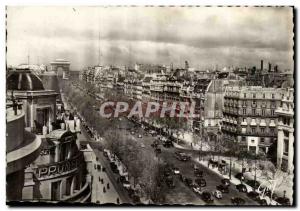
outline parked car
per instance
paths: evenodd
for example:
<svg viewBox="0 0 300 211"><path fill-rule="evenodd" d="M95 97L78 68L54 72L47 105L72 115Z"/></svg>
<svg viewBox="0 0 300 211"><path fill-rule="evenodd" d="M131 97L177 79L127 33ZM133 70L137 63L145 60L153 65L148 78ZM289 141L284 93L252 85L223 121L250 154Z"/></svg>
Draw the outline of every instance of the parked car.
<svg viewBox="0 0 300 211"><path fill-rule="evenodd" d="M260 205L265 206L269 205L268 204L266 199L260 198L258 199L257 200L257 201Z"/></svg>
<svg viewBox="0 0 300 211"><path fill-rule="evenodd" d="M139 133L138 138L142 138L142 135L140 134Z"/></svg>
<svg viewBox="0 0 300 211"><path fill-rule="evenodd" d="M112 171L114 172L112 173L119 173L119 171L116 164L114 162L110 162L110 166Z"/></svg>
<svg viewBox="0 0 300 211"><path fill-rule="evenodd" d="M201 197L204 201L208 203L212 203L214 201L212 196L210 192L206 191L205 190L202 194L202 197Z"/></svg>
<svg viewBox="0 0 300 211"><path fill-rule="evenodd" d="M235 176L235 178L240 179L238 180L244 181L245 179L245 178L242 173L237 173Z"/></svg>
<svg viewBox="0 0 300 211"><path fill-rule="evenodd" d="M226 186L230 186L230 180L228 179L223 179L222 178L221 183Z"/></svg>
<svg viewBox="0 0 300 211"><path fill-rule="evenodd" d="M212 191L212 195L218 199L222 199L222 192L219 190L214 190L216 191Z"/></svg>
<svg viewBox="0 0 300 211"><path fill-rule="evenodd" d="M97 170L100 171L101 169L101 165L99 164L97 164Z"/></svg>
<svg viewBox="0 0 300 211"><path fill-rule="evenodd" d="M284 197L279 197L274 200L279 203L281 205L287 206L291 205L291 203L289 199L290 198Z"/></svg>
<svg viewBox="0 0 300 211"><path fill-rule="evenodd" d="M202 187L206 187L206 183L207 184L205 179L201 178L196 178L195 181L196 184Z"/></svg>
<svg viewBox="0 0 300 211"><path fill-rule="evenodd" d="M133 131L131 131L131 134L134 135L136 133Z"/></svg>
<svg viewBox="0 0 300 211"><path fill-rule="evenodd" d="M216 185L216 189L222 192L223 193L229 193L229 189L228 186L221 184L217 186Z"/></svg>
<svg viewBox="0 0 300 211"><path fill-rule="evenodd" d="M240 192L247 193L247 187L243 184L238 184L237 186L236 184L236 189Z"/></svg>
<svg viewBox="0 0 300 211"><path fill-rule="evenodd" d="M125 176L120 176L118 179L118 181L122 183L128 180L126 178Z"/></svg>
<svg viewBox="0 0 300 211"><path fill-rule="evenodd" d="M258 200L259 198L259 193L255 191L250 191L249 193L248 191L248 195L247 193L248 197L249 197L254 200Z"/></svg>
<svg viewBox="0 0 300 211"><path fill-rule="evenodd" d="M257 189L260 185L261 184L257 181L253 180L247 180L246 183L247 184L255 189Z"/></svg>
<svg viewBox="0 0 300 211"><path fill-rule="evenodd" d="M245 200L243 198L237 197L232 197L231 200L232 204L235 205L239 206L240 205L244 205L245 204Z"/></svg>

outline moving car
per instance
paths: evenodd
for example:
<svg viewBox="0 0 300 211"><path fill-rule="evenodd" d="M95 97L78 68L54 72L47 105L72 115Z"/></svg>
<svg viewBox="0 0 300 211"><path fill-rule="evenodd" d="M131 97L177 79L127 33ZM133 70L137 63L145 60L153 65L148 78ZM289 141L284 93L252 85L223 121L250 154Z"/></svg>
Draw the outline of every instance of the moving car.
<svg viewBox="0 0 300 211"><path fill-rule="evenodd" d="M229 189L228 186L226 186L222 184L221 184L217 186L216 185L216 189L222 192L223 193L229 193Z"/></svg>
<svg viewBox="0 0 300 211"><path fill-rule="evenodd" d="M203 171L199 169L194 169L194 175L197 177L203 177Z"/></svg>
<svg viewBox="0 0 300 211"><path fill-rule="evenodd" d="M155 152L157 153L161 153L163 151L159 148L155 148Z"/></svg>
<svg viewBox="0 0 300 211"><path fill-rule="evenodd" d="M222 192L218 190L214 190L216 191L212 191L212 195L218 199L222 199Z"/></svg>
<svg viewBox="0 0 300 211"><path fill-rule="evenodd" d="M245 204L245 200L239 197L232 197L231 200L232 204L235 205L244 205Z"/></svg>
<svg viewBox="0 0 300 211"><path fill-rule="evenodd" d="M247 187L243 184L238 184L237 186L236 184L236 189L240 192L247 193Z"/></svg>
<svg viewBox="0 0 300 211"><path fill-rule="evenodd" d="M195 181L196 184L202 187L206 187L206 180L202 178L196 178Z"/></svg>
<svg viewBox="0 0 300 211"><path fill-rule="evenodd" d="M123 187L127 189L131 188L131 184L127 181L126 180L122 182Z"/></svg>
<svg viewBox="0 0 300 211"><path fill-rule="evenodd" d="M201 197L204 201L208 203L212 203L214 201L212 196L210 192L206 191L205 190L202 194L202 197Z"/></svg>
<svg viewBox="0 0 300 211"><path fill-rule="evenodd" d="M173 169L174 174L176 175L180 174L180 172L179 168L175 167Z"/></svg>
<svg viewBox="0 0 300 211"><path fill-rule="evenodd" d="M175 156L178 160L183 161L188 161L192 158L190 156L185 153L177 151L175 152Z"/></svg>
<svg viewBox="0 0 300 211"><path fill-rule="evenodd" d="M203 191L202 191L200 186L196 185L194 185L192 189L194 192L200 195L202 195Z"/></svg>
<svg viewBox="0 0 300 211"><path fill-rule="evenodd" d="M193 180L190 178L185 178L184 181L185 185L189 187L192 187L193 185Z"/></svg>
<svg viewBox="0 0 300 211"><path fill-rule="evenodd" d="M175 186L174 181L172 176L168 176L165 181L166 181L167 186L170 188L175 188Z"/></svg>
<svg viewBox="0 0 300 211"><path fill-rule="evenodd" d="M164 140L163 142L163 146L167 148L173 147L173 145L172 141L168 140Z"/></svg>

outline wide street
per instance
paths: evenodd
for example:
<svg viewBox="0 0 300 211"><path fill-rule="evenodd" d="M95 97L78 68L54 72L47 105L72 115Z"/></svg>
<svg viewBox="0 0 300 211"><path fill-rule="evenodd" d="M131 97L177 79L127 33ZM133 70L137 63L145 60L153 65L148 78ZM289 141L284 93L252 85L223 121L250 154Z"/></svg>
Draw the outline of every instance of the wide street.
<svg viewBox="0 0 300 211"><path fill-rule="evenodd" d="M179 161L174 155L175 152L180 150L173 147L169 148L166 148L161 145L159 145L163 153L157 154L161 160L173 166L178 168L183 176L190 178L194 180L195 179L193 167L195 164L199 165L201 169L204 173L204 178L207 182L207 186L202 189L210 192L216 190L216 186L220 184L222 177L212 171L201 165L192 160L187 162ZM169 189L166 193L166 199L167 203L172 204L195 204L202 205L206 204L201 198L200 196L195 193L180 180L178 176L175 176L175 189ZM147 133L143 128L124 117L119 119L117 126L120 130L124 130L124 135L126 136L133 137L137 142L141 143L140 149L147 153L147 151L154 150L151 146L156 137ZM258 203L251 199L246 196L246 194L237 191L234 185L229 186L229 193L223 194L223 199L218 199L214 198L214 205L231 205L231 198L237 196L242 198L246 201L246 205L257 205ZM94 150L97 156L102 157L102 153L98 149L99 143L92 142L91 146ZM191 152L191 156L198 157L196 153L192 154ZM135 133L132 135L130 131L135 130ZM119 191L123 192L123 188L121 186ZM142 134L141 138L137 137ZM118 177L114 176L115 180Z"/></svg>

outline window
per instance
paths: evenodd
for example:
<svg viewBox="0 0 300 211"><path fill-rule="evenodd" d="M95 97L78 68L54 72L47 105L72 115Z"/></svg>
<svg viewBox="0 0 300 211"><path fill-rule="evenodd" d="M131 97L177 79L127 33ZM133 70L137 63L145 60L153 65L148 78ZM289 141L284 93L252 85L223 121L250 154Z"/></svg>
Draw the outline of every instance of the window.
<svg viewBox="0 0 300 211"><path fill-rule="evenodd" d="M265 116L265 109L262 109L262 116Z"/></svg>
<svg viewBox="0 0 300 211"><path fill-rule="evenodd" d="M276 98L275 97L275 94L272 94L272 99Z"/></svg>
<svg viewBox="0 0 300 211"><path fill-rule="evenodd" d="M265 128L261 127L263 128L260 128L262 134L263 133L265 132Z"/></svg>
<svg viewBox="0 0 300 211"><path fill-rule="evenodd" d="M253 99L252 104L255 106L256 105L256 101L254 100Z"/></svg>
<svg viewBox="0 0 300 211"><path fill-rule="evenodd" d="M243 101L243 106L246 106L247 105L247 101Z"/></svg>
<svg viewBox="0 0 300 211"><path fill-rule="evenodd" d="M266 142L265 141L265 138L261 138L260 141L262 143Z"/></svg>
<svg viewBox="0 0 300 211"><path fill-rule="evenodd" d="M271 109L271 116L274 116L275 114L274 109Z"/></svg>
<svg viewBox="0 0 300 211"><path fill-rule="evenodd" d="M283 132L285 137L289 137L289 132L285 130Z"/></svg>
<svg viewBox="0 0 300 211"><path fill-rule="evenodd" d="M288 155L289 141L288 139L284 139L284 147L283 154L287 156Z"/></svg>
<svg viewBox="0 0 300 211"><path fill-rule="evenodd" d="M274 128L270 128L270 133L273 134L274 134L275 131Z"/></svg>
<svg viewBox="0 0 300 211"><path fill-rule="evenodd" d="M243 115L246 115L246 109L243 109Z"/></svg>
<svg viewBox="0 0 300 211"><path fill-rule="evenodd" d="M252 114L255 115L256 115L256 109L252 109Z"/></svg>
<svg viewBox="0 0 300 211"><path fill-rule="evenodd" d="M242 138L242 142L246 142L246 137L243 136Z"/></svg>
<svg viewBox="0 0 300 211"><path fill-rule="evenodd" d="M256 94L254 92L253 94L253 98L256 98Z"/></svg>
<svg viewBox="0 0 300 211"><path fill-rule="evenodd" d="M252 133L255 133L255 127L252 127L251 130Z"/></svg>
<svg viewBox="0 0 300 211"><path fill-rule="evenodd" d="M255 142L254 138L253 140L252 138L251 143L254 144Z"/></svg>
<svg viewBox="0 0 300 211"><path fill-rule="evenodd" d="M263 98L265 98L265 93L263 93Z"/></svg>
<svg viewBox="0 0 300 211"><path fill-rule="evenodd" d="M246 98L246 93L244 93L244 98Z"/></svg>

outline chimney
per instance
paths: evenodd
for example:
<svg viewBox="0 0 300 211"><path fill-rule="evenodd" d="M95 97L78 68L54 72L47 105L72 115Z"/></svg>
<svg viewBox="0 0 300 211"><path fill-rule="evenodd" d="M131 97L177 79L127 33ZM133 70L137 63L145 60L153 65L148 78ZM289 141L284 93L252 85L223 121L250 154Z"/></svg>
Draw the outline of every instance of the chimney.
<svg viewBox="0 0 300 211"><path fill-rule="evenodd" d="M263 60L261 60L261 71L263 71Z"/></svg>
<svg viewBox="0 0 300 211"><path fill-rule="evenodd" d="M269 66L268 71L271 72L272 65L270 64L272 63L268 63Z"/></svg>

